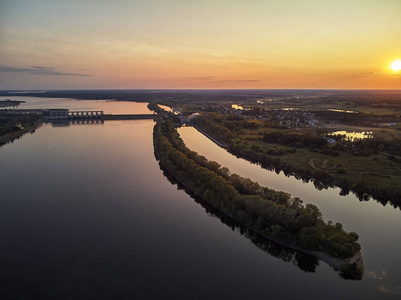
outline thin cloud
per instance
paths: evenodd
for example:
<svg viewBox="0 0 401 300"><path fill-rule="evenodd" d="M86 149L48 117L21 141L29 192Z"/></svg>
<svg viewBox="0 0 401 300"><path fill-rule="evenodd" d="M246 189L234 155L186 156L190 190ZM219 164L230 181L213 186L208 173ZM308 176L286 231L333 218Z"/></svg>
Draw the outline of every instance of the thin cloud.
<svg viewBox="0 0 401 300"><path fill-rule="evenodd" d="M70 73L60 72L56 70L52 67L36 66L32 66L25 68L14 67L6 66L0 66L0 72L6 72L23 73L35 75L44 75L65 76L92 76L88 74L74 73Z"/></svg>
<svg viewBox="0 0 401 300"><path fill-rule="evenodd" d="M260 80L220 80L218 81L214 81L214 83L247 83L256 82L260 82Z"/></svg>
<svg viewBox="0 0 401 300"><path fill-rule="evenodd" d="M210 80L213 78L211 77L206 76L204 77L188 77L184 79L189 80L200 80L204 81L206 80Z"/></svg>

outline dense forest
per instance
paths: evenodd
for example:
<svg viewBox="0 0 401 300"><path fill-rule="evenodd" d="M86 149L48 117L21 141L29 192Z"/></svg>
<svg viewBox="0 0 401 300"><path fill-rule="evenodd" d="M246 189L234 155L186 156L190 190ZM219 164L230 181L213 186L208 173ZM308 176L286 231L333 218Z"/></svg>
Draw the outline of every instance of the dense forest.
<svg viewBox="0 0 401 300"><path fill-rule="evenodd" d="M187 148L179 135L171 118L163 120L159 118L154 128L154 144L155 154L165 168L176 178L197 196L202 198L219 210L225 213L241 223L261 234L285 243L306 249L325 252L335 257L344 258L351 257L362 248L357 242L359 235L353 232L349 233L345 232L341 224L325 223L318 208L312 204L303 205L299 198L291 198L289 194L263 187L247 178L243 178L236 174L232 174L227 168L220 166L217 162L210 161ZM356 269L355 265L350 267L357 277L361 277L362 271Z"/></svg>

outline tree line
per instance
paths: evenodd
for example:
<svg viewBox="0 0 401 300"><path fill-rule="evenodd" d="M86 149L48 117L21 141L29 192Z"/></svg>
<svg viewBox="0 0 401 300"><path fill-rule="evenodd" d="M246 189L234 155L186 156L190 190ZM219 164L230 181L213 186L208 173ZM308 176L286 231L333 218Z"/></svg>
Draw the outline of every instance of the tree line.
<svg viewBox="0 0 401 300"><path fill-rule="evenodd" d="M291 133L285 130L272 130L263 134L263 141L271 143L276 143L277 146L262 147L249 142L240 138L225 126L227 122L223 117L215 115L202 115L191 121L195 124L199 126L218 140L224 141L229 146L228 150L240 156L255 162L258 162L268 168L273 168L278 172L283 171L286 176L293 176L306 181L313 180L316 187L320 189L324 187L332 187L337 186L342 189L342 194L345 195L352 191L361 200L366 200L371 196L376 200L385 205L389 202L395 207L399 206L401 195L401 190L380 186L370 185L363 181L352 182L346 178L335 177L329 171L306 168L300 168L280 160L279 156L286 153L295 152L297 147L308 147L313 151L320 151L329 155L339 155L338 151L346 149L357 155L362 155L365 153L372 153L383 150L392 153L401 150L401 140L395 139L391 142L385 141L379 137L372 139L357 140L353 143L353 147L345 147L343 143L336 147L327 147L327 142L323 137ZM390 156L389 159L397 160L396 156Z"/></svg>
<svg viewBox="0 0 401 300"><path fill-rule="evenodd" d="M201 197L216 208L263 235L268 236L286 243L312 250L324 251L333 256L343 258L350 257L360 250L360 246L357 242L359 234L345 232L341 224L325 223L318 208L312 204L303 205L299 198L291 198L288 193L277 191L261 186L257 183L232 173L227 169L187 148L175 128L174 122L170 119L162 120L160 117L155 126L153 135L155 154L165 168L176 178L197 196Z"/></svg>
<svg viewBox="0 0 401 300"><path fill-rule="evenodd" d="M22 130L18 128L17 125L20 124L24 127L30 127L36 124L41 120L41 116L36 114L32 114L28 115L21 115L9 117L0 117L0 137L4 135L9 134Z"/></svg>

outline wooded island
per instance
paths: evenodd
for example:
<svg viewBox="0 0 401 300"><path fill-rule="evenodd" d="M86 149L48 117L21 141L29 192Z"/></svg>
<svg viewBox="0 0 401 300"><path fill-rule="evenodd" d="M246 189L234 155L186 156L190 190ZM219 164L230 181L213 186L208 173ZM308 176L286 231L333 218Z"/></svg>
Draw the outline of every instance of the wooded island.
<svg viewBox="0 0 401 300"><path fill-rule="evenodd" d="M339 268L344 278L361 279L363 272L362 260L358 265L354 262L350 263L347 259L360 255L361 246L357 242L359 237L357 233L353 232L348 233L343 230L343 226L339 223L325 223L318 208L312 204L303 205L299 198L291 198L288 193L277 191L261 186L257 183L230 172L227 168L221 167L218 163L210 161L187 148L176 130L176 125L171 117L163 119L159 118L154 127L154 146L155 154L165 168L178 180L196 195L200 197L224 213L258 233L268 238L279 241L298 250L304 249L310 253L324 252L332 257L343 259L343 265Z"/></svg>

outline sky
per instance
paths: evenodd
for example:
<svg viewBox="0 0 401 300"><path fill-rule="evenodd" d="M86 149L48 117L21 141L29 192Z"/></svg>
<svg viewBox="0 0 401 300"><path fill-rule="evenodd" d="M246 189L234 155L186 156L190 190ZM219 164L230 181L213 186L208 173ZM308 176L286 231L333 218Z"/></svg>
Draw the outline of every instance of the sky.
<svg viewBox="0 0 401 300"><path fill-rule="evenodd" d="M312 89L322 88L359 89L401 88L401 71L395 71L390 68L393 61L401 58L401 0L166 0L0 0L0 89L38 90L45 89L163 89L277 88Z"/></svg>

